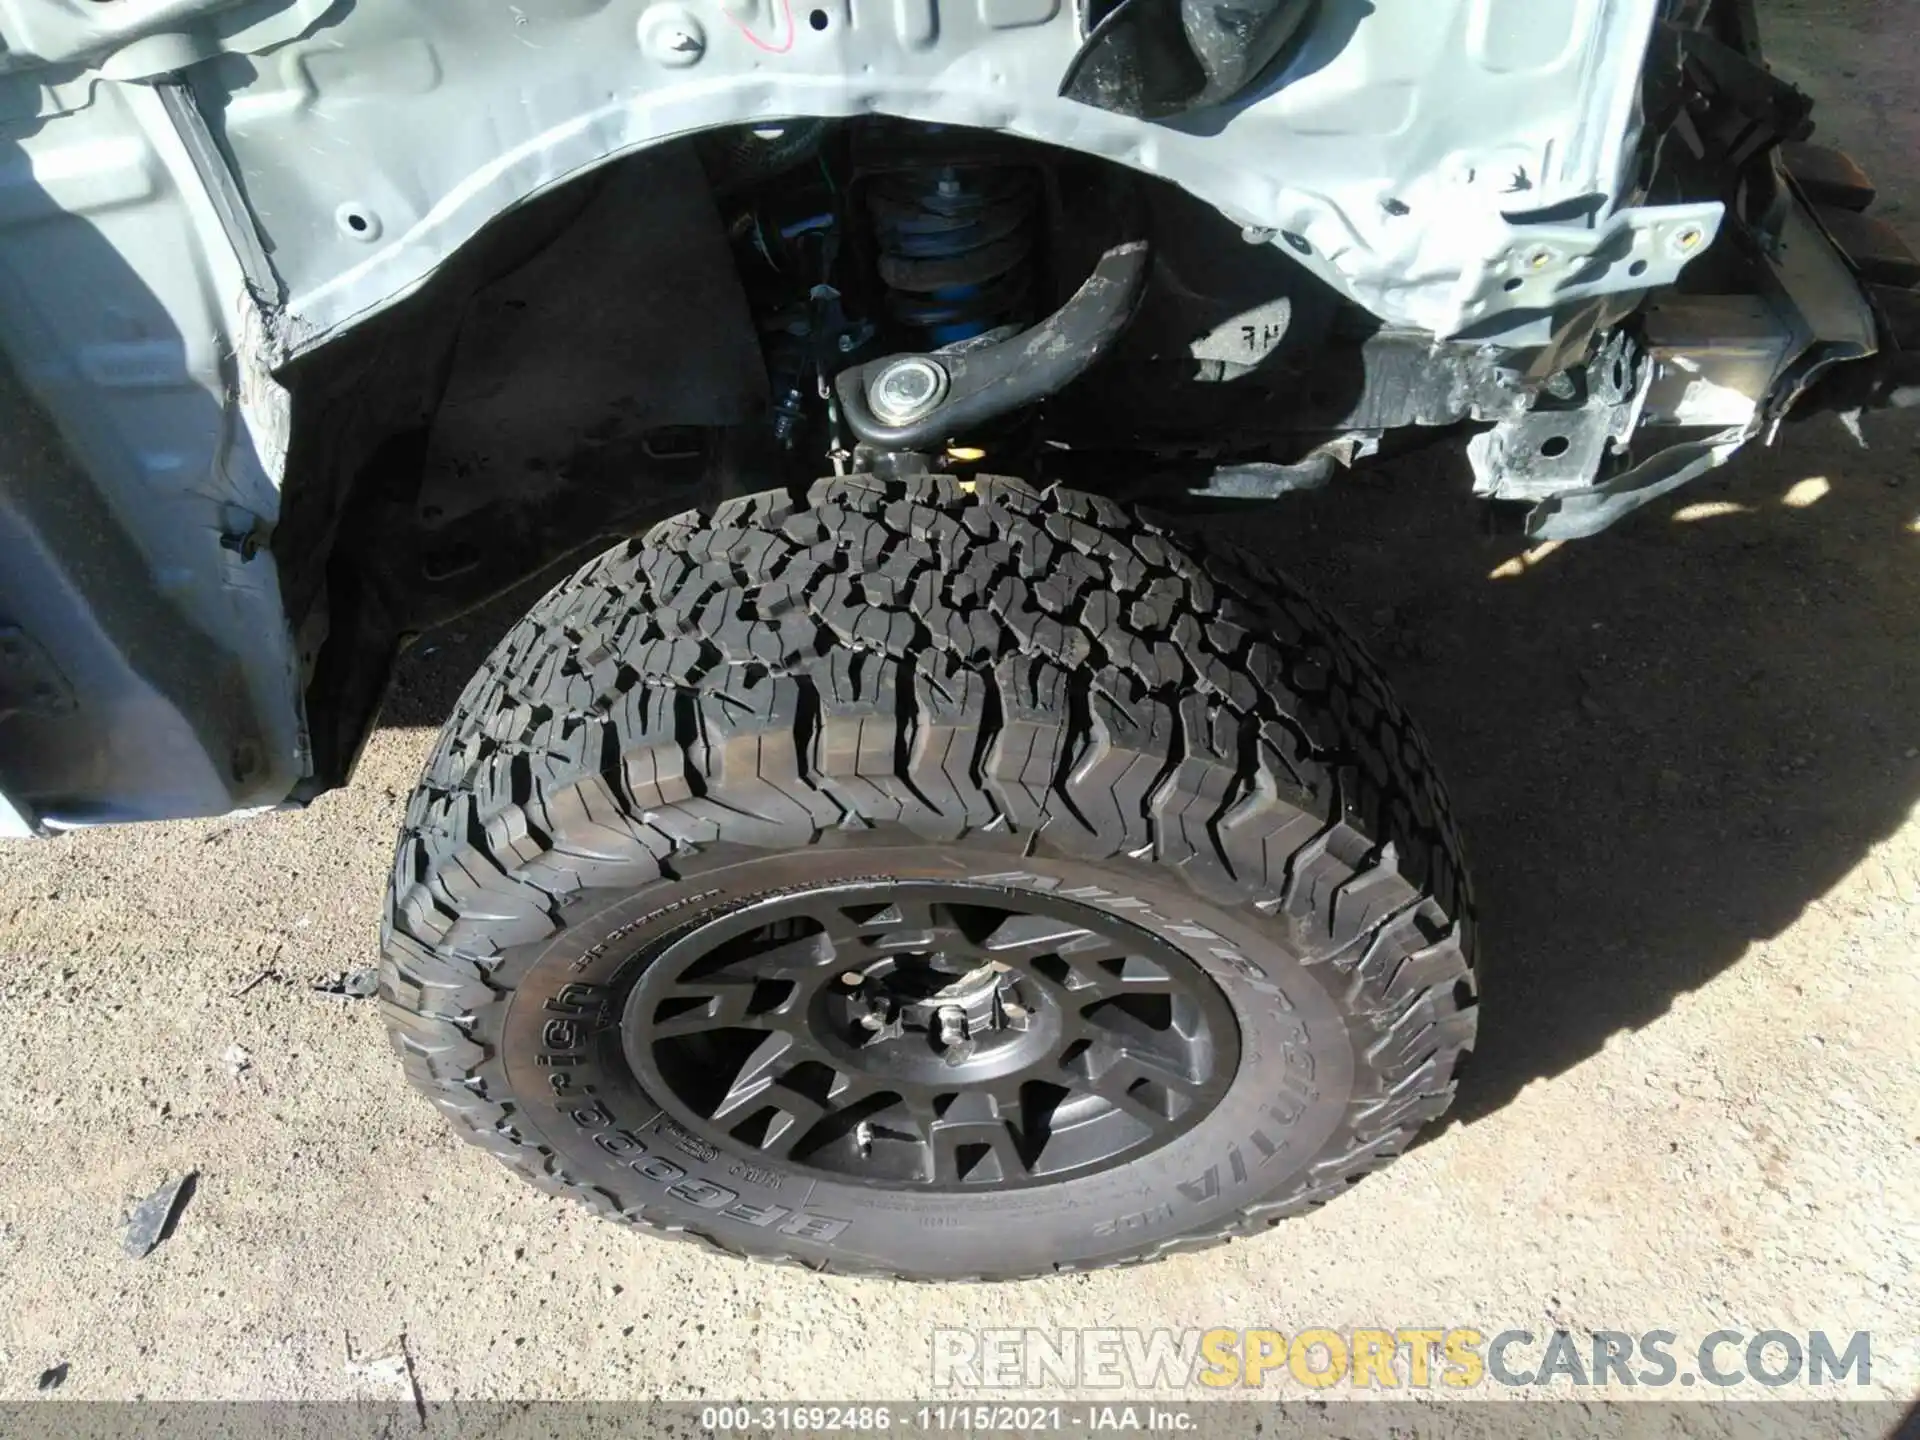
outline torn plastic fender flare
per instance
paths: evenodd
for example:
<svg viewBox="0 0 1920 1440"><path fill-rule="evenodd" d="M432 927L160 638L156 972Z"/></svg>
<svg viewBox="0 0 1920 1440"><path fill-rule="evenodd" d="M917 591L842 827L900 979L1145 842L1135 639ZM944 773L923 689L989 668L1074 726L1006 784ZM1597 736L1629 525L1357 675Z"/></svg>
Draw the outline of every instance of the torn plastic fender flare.
<svg viewBox="0 0 1920 1440"><path fill-rule="evenodd" d="M1150 250L1146 239L1132 239L1109 248L1074 295L1046 321L1004 341L974 348L887 356L847 370L836 377L835 388L848 425L863 442L890 451L935 449L973 427L1054 393L1086 371L1110 346L1132 317L1144 291ZM867 400L868 384L891 365L919 357L940 366L947 376L946 398L925 416L903 425L887 425L877 418Z"/></svg>

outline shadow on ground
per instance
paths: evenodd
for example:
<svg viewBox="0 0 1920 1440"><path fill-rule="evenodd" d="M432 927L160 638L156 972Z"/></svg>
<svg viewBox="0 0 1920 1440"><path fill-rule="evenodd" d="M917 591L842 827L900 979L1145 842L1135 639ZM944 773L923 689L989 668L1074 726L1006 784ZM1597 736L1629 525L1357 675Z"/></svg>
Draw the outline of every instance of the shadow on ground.
<svg viewBox="0 0 1920 1440"><path fill-rule="evenodd" d="M1433 742L1462 820L1479 894L1487 988L1481 1047L1455 1115L1468 1122L1496 1111L1530 1081L1559 1074L1736 963L1754 940L1779 934L1904 821L1920 792L1920 425L1890 423L1863 452L1830 420L1814 420L1706 482L1592 540L1560 548L1507 579L1489 578L1527 547L1485 532L1459 447L1444 447L1232 521L1236 537L1276 555L1359 629ZM424 642L406 661L382 724L438 727L480 658L551 578Z"/></svg>
<svg viewBox="0 0 1920 1440"><path fill-rule="evenodd" d="M1502 1106L1531 1080L1561 1073L1737 962L1753 941L1780 934L1909 816L1920 787L1920 492L1911 422L1861 452L1832 421L1818 420L1732 469L1592 540L1557 549L1516 577L1490 579L1525 543L1477 536L1463 466L1451 451L1351 482L1271 529L1270 545L1360 628L1434 744L1462 820L1480 901L1487 991L1480 1048L1455 1116L1469 1122Z"/></svg>

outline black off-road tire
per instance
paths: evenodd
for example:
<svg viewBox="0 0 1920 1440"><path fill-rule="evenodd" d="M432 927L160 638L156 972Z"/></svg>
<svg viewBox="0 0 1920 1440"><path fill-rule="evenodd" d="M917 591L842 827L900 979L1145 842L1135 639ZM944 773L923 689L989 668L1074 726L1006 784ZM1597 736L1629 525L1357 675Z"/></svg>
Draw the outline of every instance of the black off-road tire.
<svg viewBox="0 0 1920 1440"><path fill-rule="evenodd" d="M463 1134L544 1186L639 1227L704 1241L730 1253L911 1278L1006 1278L1148 1260L1249 1234L1326 1202L1403 1151L1448 1106L1476 1025L1472 908L1455 830L1425 746L1353 640L1282 576L1237 550L1208 548L1098 497L1005 479L823 480L803 502L775 492L676 517L593 561L539 602L468 685L428 764L398 842L383 934L382 1005L407 1075ZM623 998L667 938L769 892L879 879L961 882L1011 896L1065 897L1177 947L1227 998L1237 1030L1237 1071L1214 1107L1173 1141L1115 1169L1023 1188L881 1186L787 1167L677 1121L637 1080L622 1048Z"/></svg>

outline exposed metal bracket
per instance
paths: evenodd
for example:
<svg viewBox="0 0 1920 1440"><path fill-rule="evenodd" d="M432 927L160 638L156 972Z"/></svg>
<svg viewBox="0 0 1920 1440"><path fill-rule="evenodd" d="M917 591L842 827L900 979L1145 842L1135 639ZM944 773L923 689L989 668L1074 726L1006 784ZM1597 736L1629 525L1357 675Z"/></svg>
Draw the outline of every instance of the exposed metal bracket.
<svg viewBox="0 0 1920 1440"><path fill-rule="evenodd" d="M1835 246L1793 190L1783 186L1771 243L1760 236L1779 333L1773 344L1755 347L1752 334L1735 335L1736 363L1745 367L1742 385L1754 387L1754 405L1749 416L1710 435L1680 441L1606 482L1543 496L1527 519L1528 534L1543 541L1582 538L1598 533L1633 511L1727 463L1743 446L1764 433L1769 440L1802 396L1834 367L1874 356L1881 341L1872 304ZM1480 437L1476 466L1491 458L1489 437ZM1663 359L1676 366L1687 357L1670 350ZM1702 409L1694 420L1714 412Z"/></svg>
<svg viewBox="0 0 1920 1440"><path fill-rule="evenodd" d="M1725 218L1725 207L1712 203L1626 209L1614 214L1599 229L1573 224L1511 223L1500 252L1494 255L1461 306L1462 330L1517 307L1543 312L1607 294L1667 287L1677 282L1686 265L1712 248Z"/></svg>
<svg viewBox="0 0 1920 1440"><path fill-rule="evenodd" d="M1591 486L1611 451L1623 448L1639 426L1654 370L1624 332L1615 334L1586 368L1586 403L1578 408L1539 409L1503 422L1472 440L1467 448L1476 475L1475 494L1500 501L1535 501Z"/></svg>

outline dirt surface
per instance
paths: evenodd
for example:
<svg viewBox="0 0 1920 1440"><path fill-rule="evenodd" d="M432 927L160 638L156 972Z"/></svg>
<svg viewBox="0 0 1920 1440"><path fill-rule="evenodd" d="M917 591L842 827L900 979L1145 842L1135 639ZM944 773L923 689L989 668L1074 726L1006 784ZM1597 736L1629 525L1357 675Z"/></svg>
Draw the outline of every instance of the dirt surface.
<svg viewBox="0 0 1920 1440"><path fill-rule="evenodd" d="M354 784L302 814L85 834L0 855L0 1399L30 1395L47 1369L65 1363L63 1397L399 1397L405 1382L349 1370L344 1349L378 1356L401 1331L428 1397L806 1397L927 1394L933 1327L1474 1325L1480 1329L1873 1331L1873 1394L1912 1396L1920 1381L1920 826L1920 425L1882 425L1864 452L1829 420L1609 532L1492 579L1524 547L1483 533L1462 456L1444 449L1295 502L1260 523L1264 538L1366 634L1434 740L1477 866L1489 982L1480 1059L1450 1127L1337 1204L1266 1238L1145 1269L1009 1287L926 1288L813 1278L632 1236L531 1191L448 1131L401 1083L373 1004L312 988L374 961L378 901L403 800L456 689L511 614L501 607L415 654ZM1884 212L1920 229L1920 89L1911 73L1920 22L1908 0L1774 0L1764 8L1781 65L1825 98L1824 129L1866 160L1888 191ZM141 1261L121 1249L127 1207L186 1170L198 1173L171 1235Z"/></svg>

